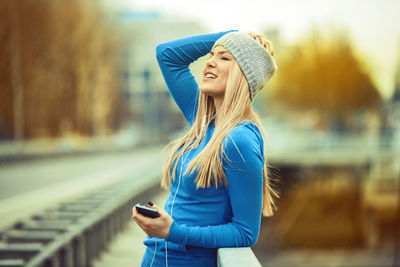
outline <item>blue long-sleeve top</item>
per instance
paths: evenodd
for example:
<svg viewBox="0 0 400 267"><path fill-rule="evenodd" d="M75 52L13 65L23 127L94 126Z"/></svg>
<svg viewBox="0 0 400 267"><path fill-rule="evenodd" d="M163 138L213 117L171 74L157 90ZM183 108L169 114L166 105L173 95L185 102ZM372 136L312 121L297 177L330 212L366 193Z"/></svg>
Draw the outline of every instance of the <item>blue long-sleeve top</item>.
<svg viewBox="0 0 400 267"><path fill-rule="evenodd" d="M214 121L207 129L205 136L198 148L184 153L177 164L176 177L172 181L169 196L164 206L164 210L172 214L173 222L166 240L158 238L146 237L144 243L147 247L147 252L144 259L156 254L155 259L165 263L165 242L167 242L168 261L177 260L191 259L191 266L195 266L194 258L215 257L217 248L226 247L238 247L251 246L256 243L260 229L262 204L264 153L263 148L263 140L259 130L254 123L242 123L235 127L225 138L223 144L224 149L230 161L223 160L224 170L228 184L227 188L221 186L217 189L213 186L209 188L196 188L196 179L197 171L190 175L184 174L189 162L201 152L210 140L214 132ZM199 92L199 87L188 66L200 57L208 53L217 39L228 32L197 35L163 43L157 46L156 55L162 73L170 92L189 124L192 125L196 117Z"/></svg>

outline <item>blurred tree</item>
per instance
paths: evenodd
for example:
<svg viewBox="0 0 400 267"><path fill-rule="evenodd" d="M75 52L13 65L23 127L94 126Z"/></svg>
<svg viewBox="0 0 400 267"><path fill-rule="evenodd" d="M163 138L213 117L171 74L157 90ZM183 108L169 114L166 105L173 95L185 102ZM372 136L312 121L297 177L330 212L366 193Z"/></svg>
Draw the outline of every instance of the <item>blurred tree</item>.
<svg viewBox="0 0 400 267"><path fill-rule="evenodd" d="M3 137L15 136L14 115L15 117L13 92L15 88L12 63L16 57L19 62L19 82L22 89L22 111L23 123L22 130L24 138L39 137L54 137L71 132L84 135L105 134L119 127L123 110L122 82L121 77L122 67L121 58L122 44L102 13L100 6L93 1L67 0L2 0L0 4L0 16L2 20L0 27L0 131L6 132ZM17 36L18 48L13 47L13 36ZM14 54L19 52L19 58Z"/></svg>
<svg viewBox="0 0 400 267"><path fill-rule="evenodd" d="M11 32L10 27L11 21L10 21L8 12L9 10L7 1L0 1L0 18L2 18L0 25L0 103L0 138L11 138L11 130L14 129L13 114L13 110L14 106L12 102L13 98L12 83L12 75L10 51L11 45Z"/></svg>
<svg viewBox="0 0 400 267"><path fill-rule="evenodd" d="M279 58L279 52L277 60L279 68L268 95L268 103L280 109L303 111L314 109L326 120L332 121L340 120L352 113L364 109L376 109L381 102L381 98L369 75L363 67L361 61L355 56L348 37L344 33L333 32L329 38L324 38L320 32L313 30L311 34L290 49Z"/></svg>

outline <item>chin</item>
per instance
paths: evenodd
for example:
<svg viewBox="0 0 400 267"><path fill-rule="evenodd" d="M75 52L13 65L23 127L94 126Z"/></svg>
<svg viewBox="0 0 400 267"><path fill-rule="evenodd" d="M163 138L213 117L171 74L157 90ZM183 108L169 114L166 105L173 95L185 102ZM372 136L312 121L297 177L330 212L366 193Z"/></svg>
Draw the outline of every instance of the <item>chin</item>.
<svg viewBox="0 0 400 267"><path fill-rule="evenodd" d="M200 88L199 88L201 93L208 95L212 96L210 95L212 95L212 91L214 91L212 89L207 87L208 86L200 86Z"/></svg>
<svg viewBox="0 0 400 267"><path fill-rule="evenodd" d="M207 95L212 97L217 96L224 93L225 92L219 92L221 91L225 91L223 90L217 90L214 88L212 87L211 89L210 87L201 85L199 89L200 89L200 92Z"/></svg>

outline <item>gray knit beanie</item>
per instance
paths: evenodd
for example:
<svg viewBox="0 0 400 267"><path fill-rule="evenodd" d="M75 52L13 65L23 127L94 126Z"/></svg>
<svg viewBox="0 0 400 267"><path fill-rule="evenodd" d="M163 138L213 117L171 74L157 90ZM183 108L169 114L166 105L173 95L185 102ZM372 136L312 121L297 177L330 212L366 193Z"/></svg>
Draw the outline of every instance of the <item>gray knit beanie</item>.
<svg viewBox="0 0 400 267"><path fill-rule="evenodd" d="M277 70L277 66L273 58L269 52L268 49L261 45L259 41L254 39L246 32L230 32L219 38L214 44L213 48L218 45L222 45L233 55L245 76L248 82L250 90L250 96L252 100L258 92Z"/></svg>

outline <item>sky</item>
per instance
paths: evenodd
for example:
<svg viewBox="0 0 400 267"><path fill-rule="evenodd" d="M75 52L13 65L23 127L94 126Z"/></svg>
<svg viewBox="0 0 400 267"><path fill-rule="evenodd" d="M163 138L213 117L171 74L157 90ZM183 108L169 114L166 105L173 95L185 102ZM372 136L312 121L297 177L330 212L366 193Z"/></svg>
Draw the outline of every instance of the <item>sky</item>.
<svg viewBox="0 0 400 267"><path fill-rule="evenodd" d="M251 31L260 31L274 27L278 28L283 41L290 43L298 40L308 33L312 26L316 26L320 29L329 28L343 29L347 30L352 41L360 55L364 57L368 69L372 70L373 78L383 97L387 98L391 96L394 88L395 72L400 56L400 0L281 0L277 1L265 0L228 1L224 0L204 0L200 1L182 0L110 0L116 7L138 11L156 11L165 16L197 21L207 30L211 32L232 29Z"/></svg>

